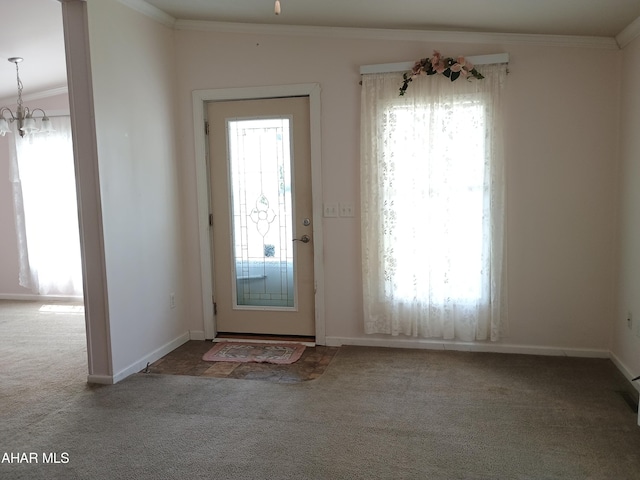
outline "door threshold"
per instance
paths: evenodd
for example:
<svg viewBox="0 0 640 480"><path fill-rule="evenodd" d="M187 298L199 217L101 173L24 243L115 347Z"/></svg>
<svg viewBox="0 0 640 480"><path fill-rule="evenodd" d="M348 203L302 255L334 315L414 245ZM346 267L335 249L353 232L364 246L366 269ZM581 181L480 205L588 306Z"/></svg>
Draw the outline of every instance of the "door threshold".
<svg viewBox="0 0 640 480"><path fill-rule="evenodd" d="M218 333L212 342L245 342L260 343L283 344L299 344L310 347L316 347L315 337L309 336L277 335L256 334L238 333Z"/></svg>

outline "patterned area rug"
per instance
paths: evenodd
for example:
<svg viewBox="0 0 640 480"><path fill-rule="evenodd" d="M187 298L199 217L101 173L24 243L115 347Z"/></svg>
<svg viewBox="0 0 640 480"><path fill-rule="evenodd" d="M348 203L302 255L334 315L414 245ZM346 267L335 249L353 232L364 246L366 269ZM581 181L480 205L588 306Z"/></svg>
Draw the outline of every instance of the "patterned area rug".
<svg viewBox="0 0 640 480"><path fill-rule="evenodd" d="M236 342L222 342L217 344L203 356L203 360L215 362L217 361L228 362L251 362L281 364L291 364L297 361L301 356L305 349L305 345L295 344L244 343Z"/></svg>

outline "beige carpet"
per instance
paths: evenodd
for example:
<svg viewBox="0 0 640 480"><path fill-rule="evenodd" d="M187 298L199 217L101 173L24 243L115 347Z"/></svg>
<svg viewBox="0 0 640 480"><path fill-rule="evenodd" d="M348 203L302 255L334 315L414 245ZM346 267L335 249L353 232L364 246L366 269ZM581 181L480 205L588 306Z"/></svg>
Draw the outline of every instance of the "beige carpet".
<svg viewBox="0 0 640 480"><path fill-rule="evenodd" d="M68 464L0 464L0 478L5 479L349 479L603 479L640 479L640 427L620 391L629 391L629 385L609 360L343 347L320 379L294 384L139 373L112 387L88 388L84 383L85 371L74 363L83 352L73 326L66 342L61 334L56 342L46 341L41 326L30 328L0 313L0 455L4 452L68 452ZM31 348L46 350L47 360L29 354ZM61 367L68 358L70 367ZM62 330L61 320L54 328Z"/></svg>

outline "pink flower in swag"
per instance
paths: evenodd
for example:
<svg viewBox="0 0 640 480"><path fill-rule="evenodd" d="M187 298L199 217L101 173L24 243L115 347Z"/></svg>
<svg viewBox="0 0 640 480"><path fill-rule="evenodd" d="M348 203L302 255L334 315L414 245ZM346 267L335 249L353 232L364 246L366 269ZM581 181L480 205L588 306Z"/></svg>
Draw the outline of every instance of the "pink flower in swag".
<svg viewBox="0 0 640 480"><path fill-rule="evenodd" d="M434 51L434 55L431 57L430 62L432 67L436 72L440 74L444 72L447 68L443 59L439 51L435 50Z"/></svg>
<svg viewBox="0 0 640 480"><path fill-rule="evenodd" d="M451 72L460 72L461 75L465 77L472 71L474 67L472 63L468 61L463 57L458 57L457 61L458 62L451 66Z"/></svg>

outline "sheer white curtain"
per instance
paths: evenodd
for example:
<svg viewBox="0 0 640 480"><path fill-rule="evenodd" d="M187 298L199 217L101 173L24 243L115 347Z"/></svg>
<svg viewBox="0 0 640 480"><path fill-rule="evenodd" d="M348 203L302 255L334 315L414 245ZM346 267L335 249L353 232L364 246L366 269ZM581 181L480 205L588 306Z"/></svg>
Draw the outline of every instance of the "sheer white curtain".
<svg viewBox="0 0 640 480"><path fill-rule="evenodd" d="M67 116L50 118L55 131L47 134L33 134L22 138L14 131L15 142L11 160L11 174L20 260L20 284L38 294L78 296L82 294L82 279L75 178L70 120Z"/></svg>
<svg viewBox="0 0 640 480"><path fill-rule="evenodd" d="M454 82L440 75L416 78L411 84L405 96L399 96L402 73L363 75L361 114L361 170L362 250L365 332L463 340L497 340L505 329L504 198L504 164L502 150L501 92L506 73L505 65L484 65L480 70L486 79L466 81L462 78Z"/></svg>

